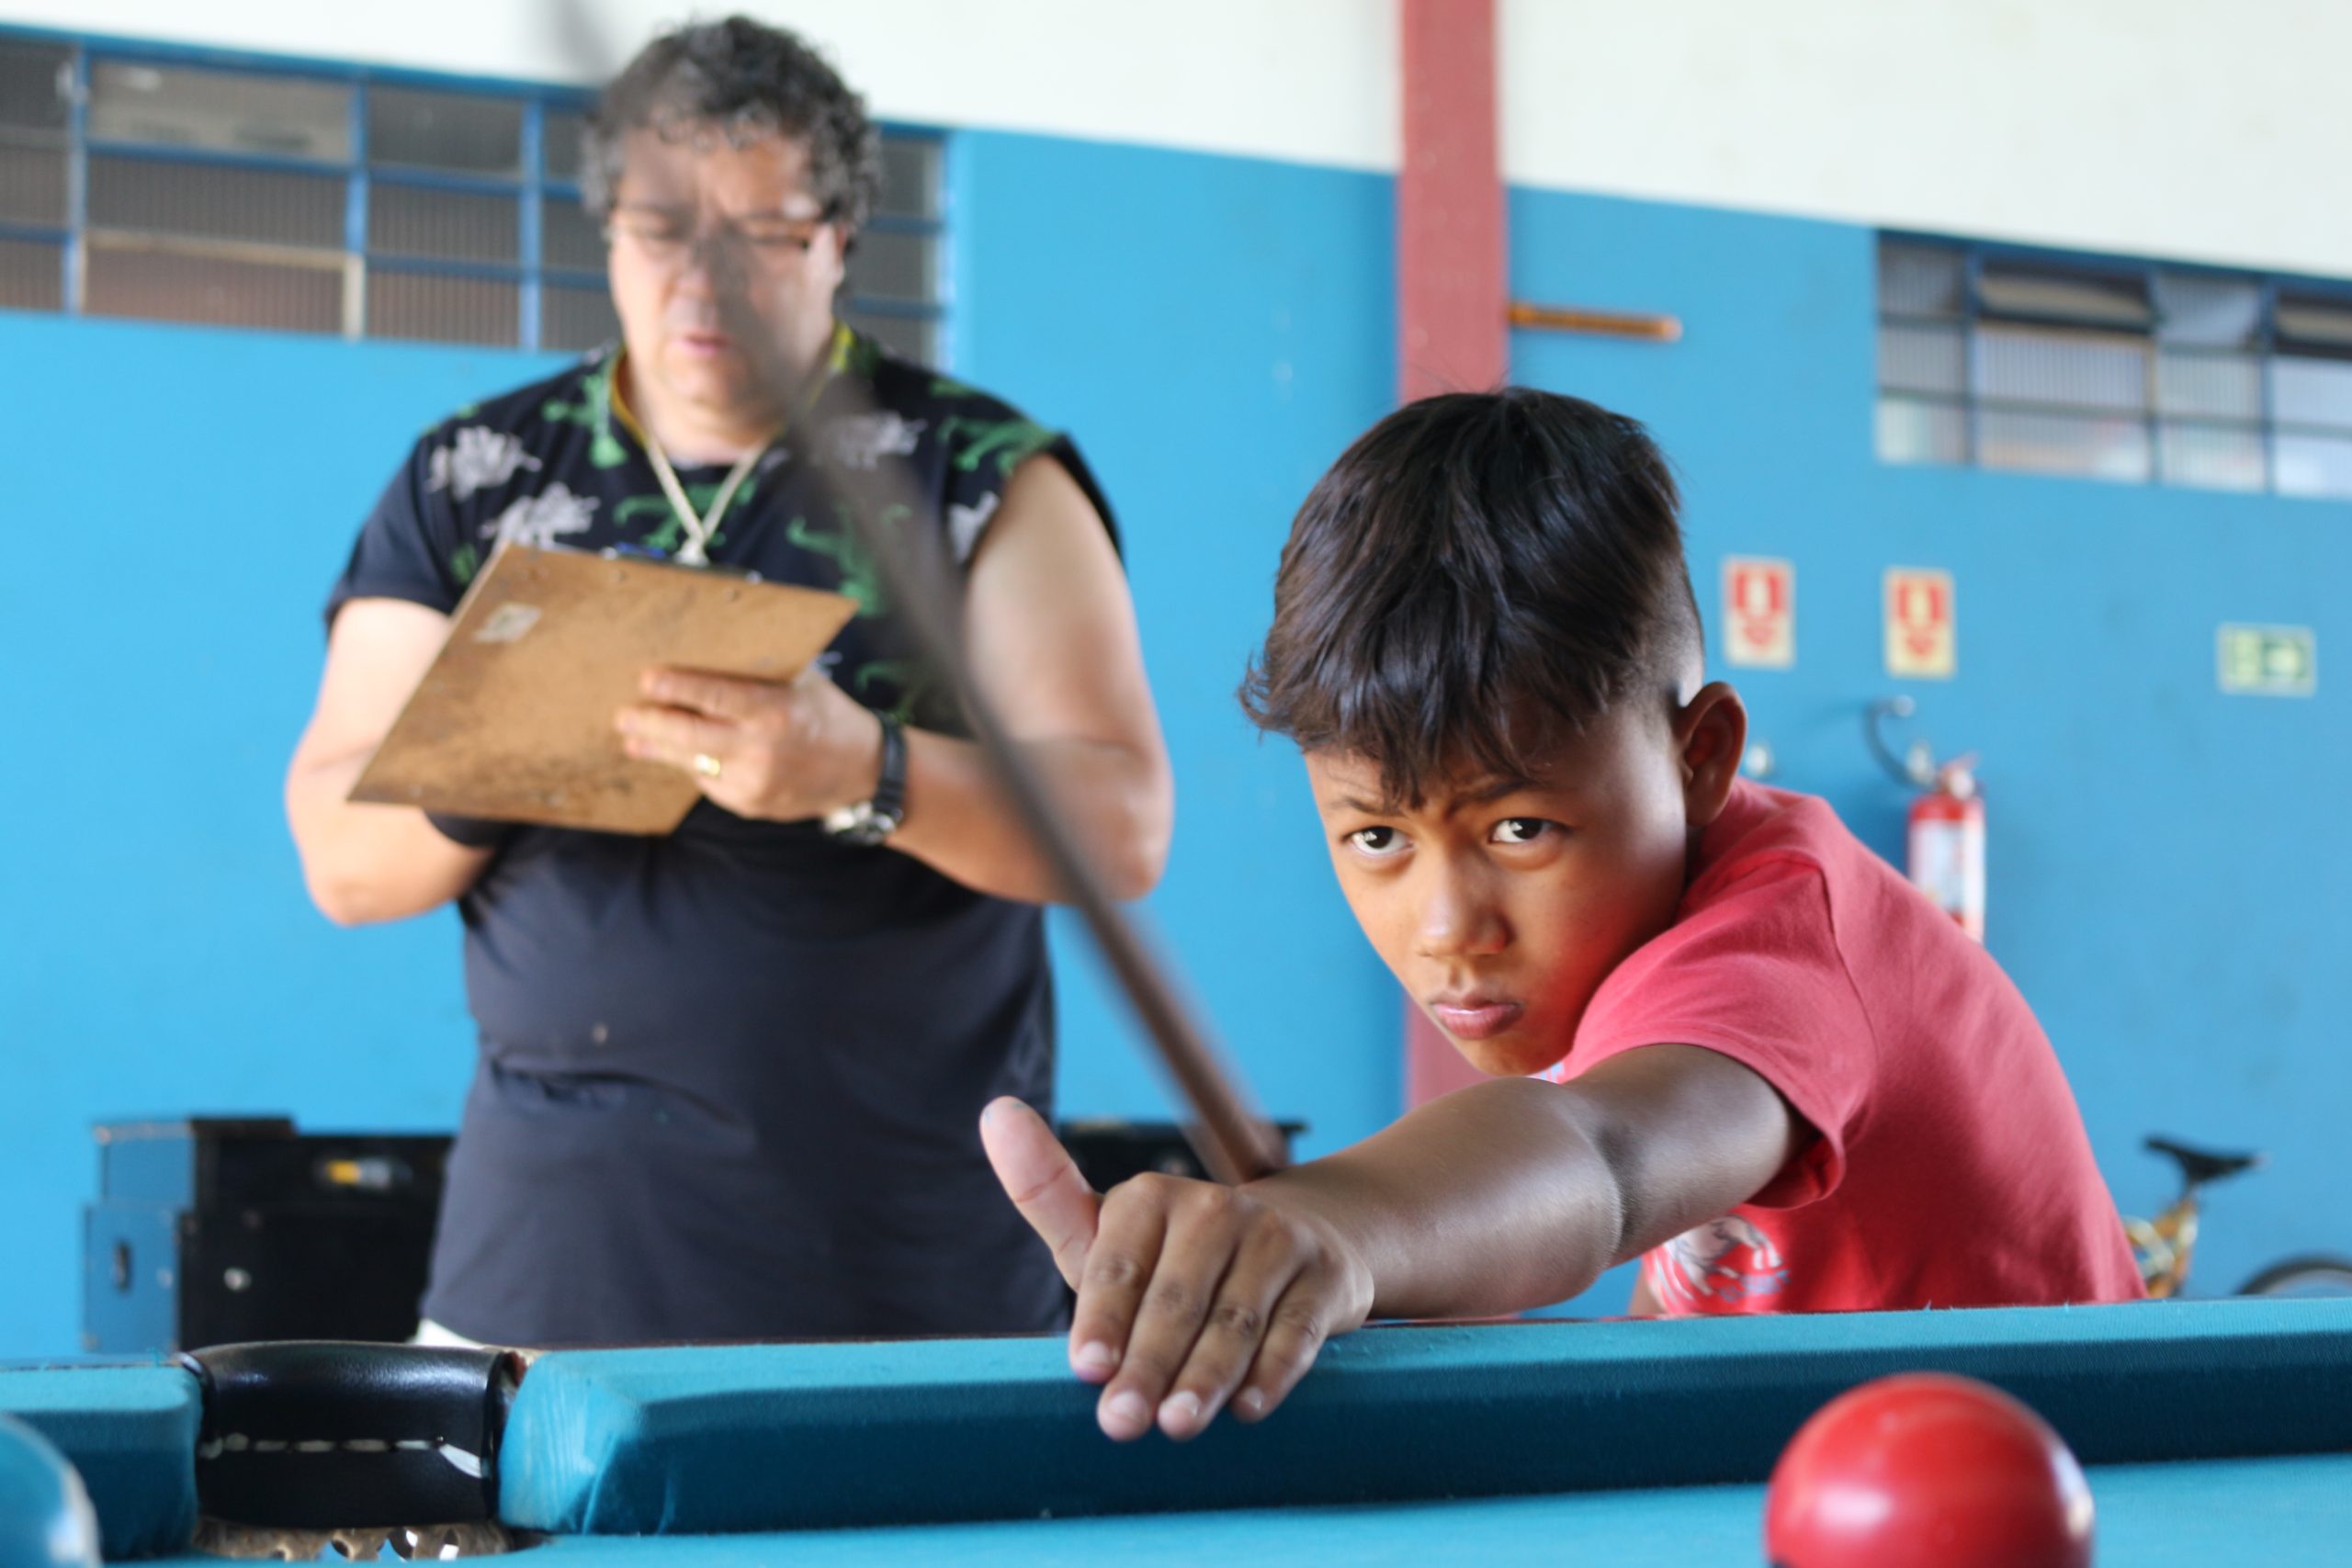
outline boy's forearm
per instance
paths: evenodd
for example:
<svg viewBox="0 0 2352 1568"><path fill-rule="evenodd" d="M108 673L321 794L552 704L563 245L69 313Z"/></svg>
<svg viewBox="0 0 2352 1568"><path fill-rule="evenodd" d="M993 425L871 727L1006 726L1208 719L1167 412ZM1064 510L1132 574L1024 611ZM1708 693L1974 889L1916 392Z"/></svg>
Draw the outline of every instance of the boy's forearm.
<svg viewBox="0 0 2352 1568"><path fill-rule="evenodd" d="M1576 1097L1551 1084L1531 1079L1495 1079L1453 1093L1417 1110L1370 1140L1255 1184L1275 1200L1307 1209L1340 1231L1360 1252L1374 1275L1374 1315L1392 1317L1467 1316L1513 1312L1575 1295L1616 1261L1624 1239L1626 1208L1617 1178Z"/></svg>

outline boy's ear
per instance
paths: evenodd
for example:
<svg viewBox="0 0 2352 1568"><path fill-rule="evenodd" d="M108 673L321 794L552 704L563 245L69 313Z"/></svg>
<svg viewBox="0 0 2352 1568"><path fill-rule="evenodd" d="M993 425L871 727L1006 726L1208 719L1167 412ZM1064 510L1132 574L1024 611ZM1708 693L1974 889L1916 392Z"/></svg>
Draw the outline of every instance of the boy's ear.
<svg viewBox="0 0 2352 1568"><path fill-rule="evenodd" d="M1745 755L1747 723L1743 702L1729 683L1715 681L1705 685L1674 716L1672 729L1683 781L1687 820L1694 829L1710 826L1724 807Z"/></svg>

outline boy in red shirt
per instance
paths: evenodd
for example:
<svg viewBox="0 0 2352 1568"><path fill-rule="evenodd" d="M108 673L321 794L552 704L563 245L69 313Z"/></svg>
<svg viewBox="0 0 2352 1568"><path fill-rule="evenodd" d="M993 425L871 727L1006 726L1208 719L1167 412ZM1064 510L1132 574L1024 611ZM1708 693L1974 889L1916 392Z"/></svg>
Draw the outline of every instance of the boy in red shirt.
<svg viewBox="0 0 2352 1568"><path fill-rule="evenodd" d="M1228 1403L1243 1420L1270 1412L1309 1366L1321 1342L1370 1318L1502 1314L1574 1295L1617 1261L1644 1258L1634 1310L1674 1314L2106 1302L2142 1294L2135 1266L2059 1065L2023 998L1986 953L1847 831L1824 802L1741 780L1747 717L1729 685L1707 682L1668 465L1638 423L1575 399L1516 389L1427 399L1385 419L1341 457L1306 501L1281 560L1274 622L1242 697L1256 722L1301 746L1342 890L1382 959L1488 1081L1442 1098L1355 1146L1238 1189L1148 1176L1097 1197L1035 1113L1009 1100L989 1106L981 1131L1000 1177L1076 1288L1072 1368L1104 1387L1097 1418L1112 1437L1192 1436Z"/></svg>

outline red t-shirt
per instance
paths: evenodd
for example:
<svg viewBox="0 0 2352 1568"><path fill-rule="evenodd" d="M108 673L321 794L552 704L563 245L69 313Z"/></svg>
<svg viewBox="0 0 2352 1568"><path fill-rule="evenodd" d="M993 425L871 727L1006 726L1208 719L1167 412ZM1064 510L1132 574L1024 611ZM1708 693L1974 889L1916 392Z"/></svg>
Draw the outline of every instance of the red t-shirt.
<svg viewBox="0 0 2352 1568"><path fill-rule="evenodd" d="M1670 928L1629 956L1603 983L1581 1021L1569 1055L1545 1076L1563 1082L1623 1051L1669 1042L1711 1048L1745 1064L1772 1085L1818 1134L1755 1200L1644 1255L1643 1275L1663 1310L1679 1314L2109 1302L2143 1293L2124 1233L2052 1048L2020 994L1986 952L1847 830L1824 801L1742 782L1701 843L1695 873Z"/></svg>

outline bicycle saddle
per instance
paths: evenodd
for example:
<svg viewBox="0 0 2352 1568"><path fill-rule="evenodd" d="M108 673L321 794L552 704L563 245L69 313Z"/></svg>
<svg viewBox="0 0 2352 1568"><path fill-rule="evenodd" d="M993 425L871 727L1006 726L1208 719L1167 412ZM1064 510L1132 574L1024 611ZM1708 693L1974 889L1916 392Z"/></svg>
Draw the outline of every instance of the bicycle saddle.
<svg viewBox="0 0 2352 1568"><path fill-rule="evenodd" d="M2165 1138L2150 1136L2143 1145L2150 1150L2172 1157L2180 1166L2185 1180L2192 1184L2202 1184L2221 1179L2263 1163L2265 1156L2259 1152L2221 1153L2195 1148Z"/></svg>

